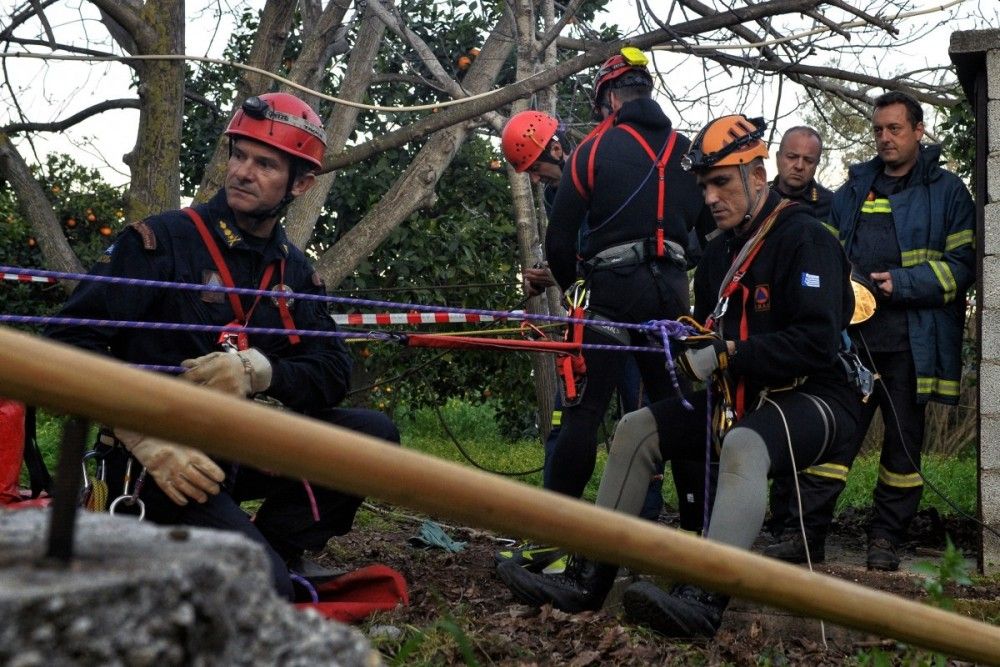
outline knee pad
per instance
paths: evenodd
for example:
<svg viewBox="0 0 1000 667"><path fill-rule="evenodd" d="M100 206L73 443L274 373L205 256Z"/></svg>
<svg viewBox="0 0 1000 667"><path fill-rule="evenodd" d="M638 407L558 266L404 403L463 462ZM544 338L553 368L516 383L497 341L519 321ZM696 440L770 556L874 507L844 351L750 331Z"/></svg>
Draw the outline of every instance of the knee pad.
<svg viewBox="0 0 1000 667"><path fill-rule="evenodd" d="M770 468L770 459L766 445L762 437L757 432L745 427L736 426L728 432L724 439L720 456L720 473L736 474L745 477L757 476L761 475L766 476Z"/></svg>
<svg viewBox="0 0 1000 667"><path fill-rule="evenodd" d="M645 408L627 414L618 422L611 447L611 456L624 456L631 459L635 453L640 453L648 460L658 462L662 460L659 444L659 434L655 418L650 410Z"/></svg>

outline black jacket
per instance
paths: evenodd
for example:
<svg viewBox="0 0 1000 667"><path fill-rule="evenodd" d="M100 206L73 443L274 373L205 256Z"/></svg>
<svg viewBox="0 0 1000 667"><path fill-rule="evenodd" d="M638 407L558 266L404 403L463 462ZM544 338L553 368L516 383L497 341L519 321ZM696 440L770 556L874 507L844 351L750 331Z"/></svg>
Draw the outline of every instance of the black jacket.
<svg viewBox="0 0 1000 667"><path fill-rule="evenodd" d="M636 139L620 126L627 123L644 138L653 152L659 155L672 131L671 123L654 100L646 98L626 102L619 111L615 124L599 138L589 137L572 153L563 172L546 237L546 256L555 279L565 289L575 280L578 247L581 259L589 259L602 250L618 244L654 238L656 232L658 205L658 177L654 162ZM665 169L665 237L684 247L688 247L689 231L696 228L703 234L714 229L714 222L704 204L693 174L681 170L680 161L690 146L690 141L679 133ZM592 183L588 176L590 159L596 143Z"/></svg>
<svg viewBox="0 0 1000 667"><path fill-rule="evenodd" d="M793 204L781 212L730 300L721 321L724 339L737 341L735 354L730 357L730 370L735 378L746 378L748 402L764 387L776 388L787 385L797 378L808 376L810 384L842 396L846 403L854 400L837 356L841 346L841 333L848 325L853 309L853 294L849 281L849 263L837 240L801 205ZM751 234L739 237L729 230L711 240L695 273L695 318L702 323L716 306L722 282L734 256ZM772 191L761 212L753 222L754 227L760 224L782 199ZM741 322L745 314L748 336L740 338Z"/></svg>
<svg viewBox="0 0 1000 667"><path fill-rule="evenodd" d="M217 280L216 266L191 220L177 209L157 215L124 230L93 269L94 274L162 281L202 284ZM352 361L340 339L304 336L294 345L288 336L249 334L249 343L267 356L273 367L272 385L266 393L296 411L310 413L335 406L345 397ZM223 326L236 319L227 296L223 293L144 287L84 281L69 298L59 316L114 320L213 325ZM297 294L325 294L324 287L301 251L289 242L280 223L262 250L251 248L242 237L227 204L224 191L220 190L210 202L195 207L216 240L236 287L258 289L266 266L285 259L284 276L276 269L267 288L283 283ZM180 365L180 361L220 350L217 332L172 331L110 327L59 326L47 329L46 336L134 364ZM335 329L324 302L295 299L290 308L296 329L327 331ZM284 329L279 310L269 297L262 297L254 307L254 297L242 296L244 311L252 311L247 326Z"/></svg>
<svg viewBox="0 0 1000 667"><path fill-rule="evenodd" d="M825 225L829 223L831 201L834 193L820 184L814 178L801 192L794 194L784 192L779 188L777 177L771 182L771 188L781 196L797 203L810 207L812 215Z"/></svg>

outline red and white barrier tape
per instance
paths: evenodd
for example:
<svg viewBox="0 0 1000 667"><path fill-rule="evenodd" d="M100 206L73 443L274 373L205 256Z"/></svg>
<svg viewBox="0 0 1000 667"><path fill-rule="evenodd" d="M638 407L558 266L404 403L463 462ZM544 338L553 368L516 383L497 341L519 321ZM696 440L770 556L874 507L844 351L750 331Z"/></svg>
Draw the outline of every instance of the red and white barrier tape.
<svg viewBox="0 0 1000 667"><path fill-rule="evenodd" d="M380 325L403 324L413 325L422 324L445 324L468 323L491 322L497 320L493 316L459 313L433 312L431 313L365 313L335 314L331 316L337 324L358 326L359 325Z"/></svg>
<svg viewBox="0 0 1000 667"><path fill-rule="evenodd" d="M56 278L38 276L34 276L19 274L7 273L3 273L2 276L4 280L26 283L37 283L54 284L58 282Z"/></svg>

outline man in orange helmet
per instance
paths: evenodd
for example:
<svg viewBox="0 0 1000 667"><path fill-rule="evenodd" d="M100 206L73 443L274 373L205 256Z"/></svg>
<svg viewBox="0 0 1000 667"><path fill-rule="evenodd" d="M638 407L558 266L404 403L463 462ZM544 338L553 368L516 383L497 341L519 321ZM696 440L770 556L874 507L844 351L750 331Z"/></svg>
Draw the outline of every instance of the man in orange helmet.
<svg viewBox="0 0 1000 667"><path fill-rule="evenodd" d="M183 379L242 397L261 396L278 401L293 411L398 443L398 431L386 416L373 411L337 408L348 388L352 359L338 337L272 333L219 333L222 327L330 332L335 328L322 301L296 298L296 294L322 296L324 285L301 251L289 242L279 221L286 204L312 187L325 152L325 136L319 116L304 102L291 94L270 93L246 99L227 127L230 154L223 188L208 203L164 213L130 224L100 258L92 273L104 276L281 292L288 297L240 296L234 292L182 290L85 281L73 293L59 315L119 322L130 321L209 325L211 331L74 326L50 327L48 337L136 364L186 367ZM279 593L291 599L294 593L289 567L298 570L305 550L322 550L330 537L349 532L360 498L211 458L195 449L119 428L102 430L96 451L107 463L109 488L120 489L131 468L131 479L151 478L131 490L145 508L145 516L157 522L236 530L262 545L270 558L273 582ZM239 506L240 501L262 498L253 521Z"/></svg>
<svg viewBox="0 0 1000 667"><path fill-rule="evenodd" d="M767 478L848 455L848 445L858 419L860 400L841 363L841 333L849 322L854 305L847 260L835 238L804 208L768 189L763 120L734 115L712 120L694 140L683 161L694 174L719 229L709 243L695 273L695 319L705 324L680 344L676 364L691 380L711 383L714 413L712 432L719 458L719 482L706 537L748 550L761 529L767 505ZM626 415L616 432L598 494L597 504L634 515L641 505L650 472L667 459L699 456L705 447L706 391L691 394L689 407L674 397ZM729 597L689 585L678 585L669 593L650 582L638 582L625 589L623 603L628 618L671 637L713 636L719 626ZM573 556L564 575L544 577L506 567L501 574L517 597L532 604L550 603L566 611L599 608L611 585L617 566Z"/></svg>

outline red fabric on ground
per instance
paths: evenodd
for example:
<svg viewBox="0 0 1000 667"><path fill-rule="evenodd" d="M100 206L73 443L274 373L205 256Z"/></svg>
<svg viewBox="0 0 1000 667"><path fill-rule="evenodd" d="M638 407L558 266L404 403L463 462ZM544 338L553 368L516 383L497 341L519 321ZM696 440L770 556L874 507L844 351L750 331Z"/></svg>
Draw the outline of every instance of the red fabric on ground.
<svg viewBox="0 0 1000 667"><path fill-rule="evenodd" d="M344 623L359 622L375 612L394 609L397 605L405 605L409 603L407 583L401 573L387 566L378 564L360 568L316 587L320 602L295 603L297 608L313 608L324 616Z"/></svg>
<svg viewBox="0 0 1000 667"><path fill-rule="evenodd" d="M19 475L22 467L25 431L25 407L23 403L0 397L0 506L10 505L22 501L19 489Z"/></svg>

